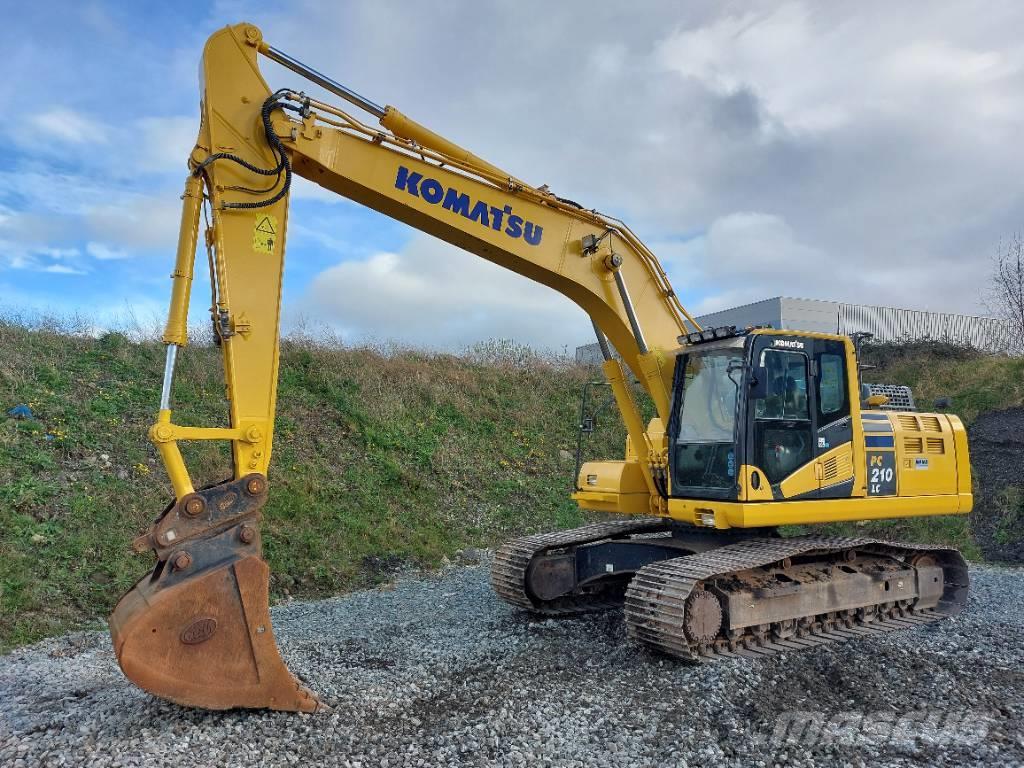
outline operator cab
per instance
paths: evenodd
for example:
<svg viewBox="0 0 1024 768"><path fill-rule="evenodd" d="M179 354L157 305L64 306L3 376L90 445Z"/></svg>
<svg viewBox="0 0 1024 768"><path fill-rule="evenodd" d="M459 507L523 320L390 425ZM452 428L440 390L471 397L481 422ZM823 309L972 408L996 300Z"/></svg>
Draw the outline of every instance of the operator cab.
<svg viewBox="0 0 1024 768"><path fill-rule="evenodd" d="M668 427L672 497L728 500L850 497L854 481L807 489L795 496L784 494L779 485L826 453L852 440L851 409L849 362L854 359L852 345L845 337L758 329L738 330L730 327L701 331L680 339L688 343L676 358L671 416Z"/></svg>

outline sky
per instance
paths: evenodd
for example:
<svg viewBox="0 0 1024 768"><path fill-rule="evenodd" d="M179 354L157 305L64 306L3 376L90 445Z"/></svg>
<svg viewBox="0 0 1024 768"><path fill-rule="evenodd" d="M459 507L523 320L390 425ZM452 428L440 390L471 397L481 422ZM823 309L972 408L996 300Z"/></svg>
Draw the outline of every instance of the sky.
<svg viewBox="0 0 1024 768"><path fill-rule="evenodd" d="M11 112L0 128L0 304L5 308L84 315L101 328L126 321L157 326L166 309L187 157L198 129L198 62L205 37L224 24L250 21L276 46L377 102L391 105L530 183L627 221L658 255L688 309L697 314L779 295L980 314L990 262L1000 242L1024 227L1024 36L1024 3L1010 2L592 2L258 2L131 3L45 2L22 4L0 29ZM592 341L584 312L556 293L302 181L293 192L283 301L285 330L324 326L351 343L385 342L455 350L497 337L557 351ZM313 90L270 61L262 67L270 86ZM204 323L207 286L197 280L191 320Z"/></svg>

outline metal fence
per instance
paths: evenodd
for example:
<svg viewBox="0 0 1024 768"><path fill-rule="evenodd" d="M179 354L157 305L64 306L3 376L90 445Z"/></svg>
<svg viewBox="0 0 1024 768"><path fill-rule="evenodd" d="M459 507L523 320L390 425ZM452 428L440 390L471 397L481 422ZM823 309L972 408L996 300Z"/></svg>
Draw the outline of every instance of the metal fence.
<svg viewBox="0 0 1024 768"><path fill-rule="evenodd" d="M885 307L845 304L839 304L838 333L847 335L857 332L873 333L875 341L888 342L900 342L930 340L957 344L991 352L1004 353L1020 351L1018 340L1014 339L1009 324L1001 319Z"/></svg>

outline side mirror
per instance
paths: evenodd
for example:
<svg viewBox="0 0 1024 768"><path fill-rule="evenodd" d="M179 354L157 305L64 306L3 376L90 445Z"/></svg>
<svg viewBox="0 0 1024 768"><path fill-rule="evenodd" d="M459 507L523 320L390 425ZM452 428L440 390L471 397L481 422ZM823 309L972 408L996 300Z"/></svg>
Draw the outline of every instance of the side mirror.
<svg viewBox="0 0 1024 768"><path fill-rule="evenodd" d="M750 387L749 396L750 399L760 399L767 397L768 381L768 374L766 366L756 366L751 369Z"/></svg>
<svg viewBox="0 0 1024 768"><path fill-rule="evenodd" d="M946 396L937 398L934 402L934 406L936 410L944 410L952 407L952 401L950 397Z"/></svg>

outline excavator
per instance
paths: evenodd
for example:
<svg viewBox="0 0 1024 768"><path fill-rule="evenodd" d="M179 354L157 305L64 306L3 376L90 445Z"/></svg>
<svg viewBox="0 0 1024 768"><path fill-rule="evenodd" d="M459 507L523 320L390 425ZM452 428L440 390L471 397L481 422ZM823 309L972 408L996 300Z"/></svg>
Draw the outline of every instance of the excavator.
<svg viewBox="0 0 1024 768"><path fill-rule="evenodd" d="M380 106L269 44L256 26L244 23L216 31L205 44L200 70L202 118L186 181L166 331L166 361L158 417L149 432L173 486L173 500L134 545L138 552L154 551L157 564L118 603L108 622L118 663L129 680L158 697L186 706L211 709L252 708L313 712L325 706L286 666L275 643L269 612L269 569L261 554L260 519L268 494L279 358L281 290L291 184L295 175L558 291L590 315L604 359L603 371L628 434L623 459L585 462L579 469L573 500L602 520L576 529L522 537L497 549L490 578L498 597L526 611L552 617L622 607L629 637L642 647L690 662L769 656L926 624L962 611L969 584L966 562L956 549L818 534L781 535L780 527L970 512L973 490L965 429L956 415L893 409L861 383L857 345L847 336L752 327L703 328L683 307L659 261L626 224L514 177L388 106ZM213 290L212 323L221 353L231 417L227 426L187 426L173 421L171 403L176 359L188 340L189 301L204 210L204 239ZM180 449L182 441L229 441L234 473L211 487L194 488ZM258 66L262 56L376 119L376 126L298 89L270 90ZM646 424L636 395L639 384L656 414Z"/></svg>

